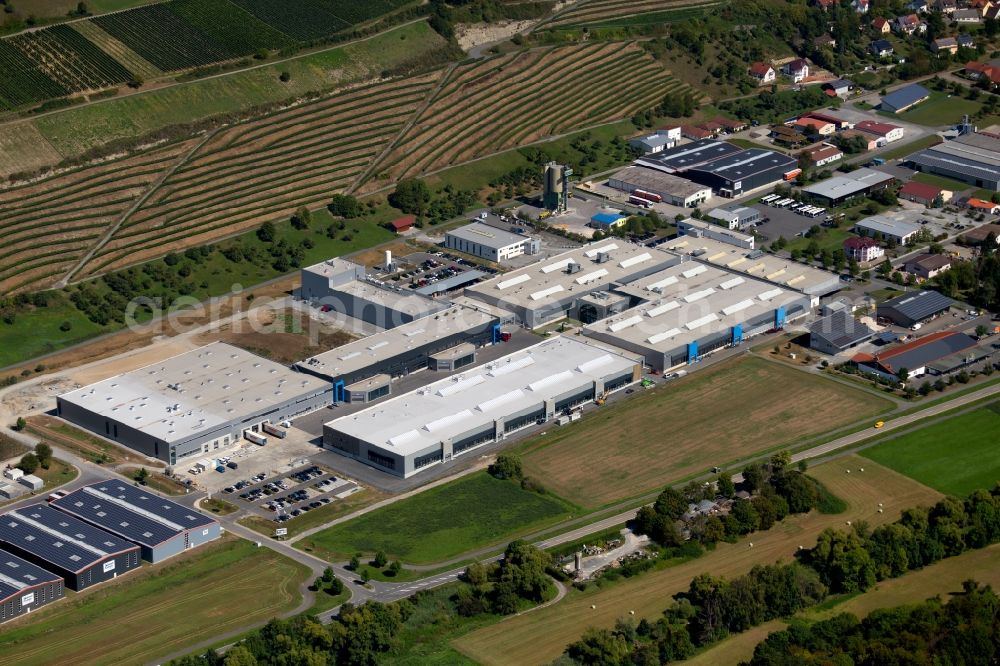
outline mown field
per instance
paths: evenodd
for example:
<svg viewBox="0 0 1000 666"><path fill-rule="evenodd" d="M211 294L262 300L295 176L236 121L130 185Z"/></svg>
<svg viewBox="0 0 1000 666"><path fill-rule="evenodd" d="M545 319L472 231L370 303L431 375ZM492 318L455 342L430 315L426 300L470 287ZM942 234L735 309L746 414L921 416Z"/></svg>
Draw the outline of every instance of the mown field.
<svg viewBox="0 0 1000 666"><path fill-rule="evenodd" d="M646 492L692 474L725 465L765 451L783 448L794 442L877 414L893 406L888 400L824 378L758 358L739 357L713 366L585 416L581 425L551 430L548 435L530 440L521 449L526 475L542 481L549 490L583 507L597 507Z"/></svg>
<svg viewBox="0 0 1000 666"><path fill-rule="evenodd" d="M382 549L392 560L397 558L406 563L419 564L440 562L477 548L494 544L505 545L505 540L516 534L543 527L569 515L571 508L557 498L524 490L515 482L497 480L482 470L376 510L308 537L296 543L296 547L330 559L348 559L356 552L372 554Z"/></svg>
<svg viewBox="0 0 1000 666"><path fill-rule="evenodd" d="M1000 402L923 427L916 431L893 438L864 451L862 455L948 494L964 496L979 488L992 489L1000 480Z"/></svg>
<svg viewBox="0 0 1000 666"><path fill-rule="evenodd" d="M374 188L404 177L434 171L584 127L604 124L655 106L669 92L679 92L686 88L636 45L619 43L543 48L466 63L454 69L425 110L377 166L367 187Z"/></svg>
<svg viewBox="0 0 1000 666"><path fill-rule="evenodd" d="M164 565L144 568L82 594L66 593L68 598L6 625L0 635L0 653L6 666L39 666L56 662L68 664L144 664L191 644L249 624L261 623L277 614L295 608L300 601L299 586L308 577L308 569L268 549L259 549L249 541L232 538L194 550Z"/></svg>
<svg viewBox="0 0 1000 666"><path fill-rule="evenodd" d="M640 575L600 589L593 587L584 592L573 590L557 604L474 631L452 642L453 646L468 657L488 666L541 664L550 663L589 626L612 627L615 621L635 611L634 620L657 618L667 606L672 595L687 589L692 578L701 573L730 577L745 573L755 565L791 560L799 545L810 547L823 529L863 520L873 527L898 519L902 510L912 506L932 503L940 497L939 493L902 475L857 456L847 456L809 470L809 474L821 481L830 491L847 502L849 507L845 513L832 515L815 512L787 518L769 531L756 533L733 544L720 543L716 549L699 558L669 568ZM884 513L878 513L878 502L883 503Z"/></svg>

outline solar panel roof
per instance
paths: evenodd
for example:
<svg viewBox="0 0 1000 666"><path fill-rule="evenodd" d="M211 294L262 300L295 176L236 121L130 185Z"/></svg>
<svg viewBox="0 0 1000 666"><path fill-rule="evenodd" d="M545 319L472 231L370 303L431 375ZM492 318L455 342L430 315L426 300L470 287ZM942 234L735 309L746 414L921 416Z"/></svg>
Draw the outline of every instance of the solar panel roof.
<svg viewBox="0 0 1000 666"><path fill-rule="evenodd" d="M45 583L51 582L62 581L61 576L48 571L13 554L0 551L0 602L18 594L22 590Z"/></svg>
<svg viewBox="0 0 1000 666"><path fill-rule="evenodd" d="M150 492L116 480L108 480L88 485L52 502L53 506L136 543L146 546L154 546L182 533L186 530L199 528L216 523L214 519Z"/></svg>
<svg viewBox="0 0 1000 666"><path fill-rule="evenodd" d="M846 310L841 310L813 323L810 327L810 332L827 340L830 344L843 349L872 337L874 331L862 322L856 319Z"/></svg>
<svg viewBox="0 0 1000 666"><path fill-rule="evenodd" d="M0 542L11 544L45 561L67 570L78 572L111 556L136 549L135 545L44 504L39 503L9 511L0 517Z"/></svg>
<svg viewBox="0 0 1000 666"><path fill-rule="evenodd" d="M939 292L926 290L917 292L910 292L884 302L880 305L878 309L891 308L903 316L913 320L921 320L951 307L953 301Z"/></svg>

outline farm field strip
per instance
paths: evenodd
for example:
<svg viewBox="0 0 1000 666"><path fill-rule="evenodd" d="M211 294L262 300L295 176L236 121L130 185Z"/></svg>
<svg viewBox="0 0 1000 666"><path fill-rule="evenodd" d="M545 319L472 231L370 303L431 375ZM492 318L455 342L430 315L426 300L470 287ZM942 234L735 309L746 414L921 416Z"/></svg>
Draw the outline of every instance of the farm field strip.
<svg viewBox="0 0 1000 666"><path fill-rule="evenodd" d="M69 92L80 92L105 88L126 82L132 78L132 73L120 63L101 50L80 33L67 25L57 25L41 30L23 33L9 39L9 43L19 49L30 59L37 63L38 67Z"/></svg>
<svg viewBox="0 0 1000 666"><path fill-rule="evenodd" d="M692 2L684 0L594 0L590 2L581 3L541 27L545 29L559 26L584 24L604 19L645 14L683 6Z"/></svg>
<svg viewBox="0 0 1000 666"><path fill-rule="evenodd" d="M78 32L124 66L132 73L144 79L155 78L163 75L164 73L121 42L105 32L94 21L76 21L69 26Z"/></svg>
<svg viewBox="0 0 1000 666"><path fill-rule="evenodd" d="M70 92L50 77L34 62L8 40L0 40L0 109L13 109L26 104L64 95Z"/></svg>

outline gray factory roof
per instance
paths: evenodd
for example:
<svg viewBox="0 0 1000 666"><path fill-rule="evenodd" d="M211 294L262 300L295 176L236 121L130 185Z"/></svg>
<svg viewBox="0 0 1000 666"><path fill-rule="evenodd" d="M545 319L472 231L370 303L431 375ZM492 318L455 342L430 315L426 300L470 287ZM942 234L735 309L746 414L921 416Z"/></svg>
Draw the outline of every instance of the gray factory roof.
<svg viewBox="0 0 1000 666"><path fill-rule="evenodd" d="M299 362L297 366L332 377L344 376L394 357L410 349L416 349L436 340L469 330L484 327L497 318L493 315L472 308L455 306L430 316L348 343Z"/></svg>
<svg viewBox="0 0 1000 666"><path fill-rule="evenodd" d="M828 341L831 345L840 349L845 349L851 346L869 339L874 335L874 331L864 323L857 319L846 309L840 309L810 325L809 329L811 333Z"/></svg>
<svg viewBox="0 0 1000 666"><path fill-rule="evenodd" d="M623 169L611 176L609 180L617 180L629 183L641 189L656 192L666 192L672 195L683 198L695 195L710 188L692 182L684 178L666 173L651 168L631 166Z"/></svg>
<svg viewBox="0 0 1000 666"><path fill-rule="evenodd" d="M638 159L635 164L648 167L669 173L680 171L729 155L741 152L740 148L727 142L710 139L702 139Z"/></svg>
<svg viewBox="0 0 1000 666"><path fill-rule="evenodd" d="M495 420L542 403L546 400L609 375L626 371L634 366L637 361L584 341L562 336L548 339L536 345L486 364L472 368L414 391L385 401L376 406L330 422L327 426L404 456L426 449L444 440L464 434L486 425L492 425Z"/></svg>
<svg viewBox="0 0 1000 666"><path fill-rule="evenodd" d="M856 222L856 226L873 232L902 237L912 234L920 230L920 225L896 219L882 215L875 215Z"/></svg>
<svg viewBox="0 0 1000 666"><path fill-rule="evenodd" d="M920 321L949 308L953 305L953 301L937 291L924 290L915 292L909 292L895 298L885 301L878 305L878 310L891 309L910 320Z"/></svg>
<svg viewBox="0 0 1000 666"><path fill-rule="evenodd" d="M0 550L0 604L17 595L24 589L47 583L62 582L62 577L14 555Z"/></svg>
<svg viewBox="0 0 1000 666"><path fill-rule="evenodd" d="M697 166L693 170L714 175L728 180L735 181L752 177L758 174L776 168L794 169L797 164L797 159L775 151L754 148L731 154Z"/></svg>
<svg viewBox="0 0 1000 666"><path fill-rule="evenodd" d="M693 256L698 260L798 290L811 295L820 295L839 289L839 277L830 273L756 250L748 250L706 237L681 236L660 246L669 251Z"/></svg>
<svg viewBox="0 0 1000 666"><path fill-rule="evenodd" d="M301 270L324 276L329 276L338 273L350 270L363 270L364 267L354 262L338 257L334 257L304 268Z"/></svg>
<svg viewBox="0 0 1000 666"><path fill-rule="evenodd" d="M40 503L8 511L0 517L0 542L7 543L45 561L69 571L78 572L98 562L121 553L137 549L136 545L46 505Z"/></svg>
<svg viewBox="0 0 1000 666"><path fill-rule="evenodd" d="M907 161L920 166L947 169L974 178L997 180L1000 169L1000 139L982 134L969 134L937 145L908 157Z"/></svg>
<svg viewBox="0 0 1000 666"><path fill-rule="evenodd" d="M656 266L674 260L672 256L654 248L647 248L620 240L604 240L574 249L472 286L466 289L467 294L481 293L508 303L534 309L562 301L568 296L591 292L595 287L615 282L626 282L639 272L647 272ZM601 263L601 256L606 256L606 260Z"/></svg>
<svg viewBox="0 0 1000 666"><path fill-rule="evenodd" d="M465 226L446 232L446 236L451 236L494 249L499 249L523 243L530 239L526 236L514 233L477 222L474 222Z"/></svg>
<svg viewBox="0 0 1000 666"><path fill-rule="evenodd" d="M692 218L686 218L678 222L679 226L683 227L684 236L688 236L699 237L698 232L709 232L725 236L726 237L732 239L734 245L745 245L751 243L755 239L752 235L729 229L728 227L712 222L708 222Z"/></svg>
<svg viewBox="0 0 1000 666"><path fill-rule="evenodd" d="M216 342L148 366L95 383L62 395L61 399L134 428L151 437L167 442L178 441L263 410L269 406L283 404L299 396L326 388L327 384L315 377L302 374L228 344Z"/></svg>
<svg viewBox="0 0 1000 666"><path fill-rule="evenodd" d="M477 281L487 275L485 272L473 269L461 272L433 283L426 285L415 290L415 293L428 296L458 288Z"/></svg>
<svg viewBox="0 0 1000 666"><path fill-rule="evenodd" d="M461 343L453 347L441 351L431 355L431 358L438 360L452 360L464 357L475 352L475 346L470 343Z"/></svg>
<svg viewBox="0 0 1000 666"><path fill-rule="evenodd" d="M916 84L912 84L896 90L882 97L882 104L887 105L894 109L900 109L911 106L916 103L931 96L929 91L921 86Z"/></svg>
<svg viewBox="0 0 1000 666"><path fill-rule="evenodd" d="M394 286L391 288L364 281L356 280L334 287L337 291L376 305L415 317L423 317L430 313L443 308L442 304L409 290Z"/></svg>
<svg viewBox="0 0 1000 666"><path fill-rule="evenodd" d="M215 523L214 519L143 489L137 488L121 481L109 479L84 486L50 503L55 507L130 541L144 546L153 547L188 530L206 527Z"/></svg>
<svg viewBox="0 0 1000 666"><path fill-rule="evenodd" d="M741 276L694 261L688 261L642 279L628 286L630 292L649 301L615 316L587 325L584 331L598 333L662 352L666 352L755 318L806 297L793 290L785 290L748 276Z"/></svg>
<svg viewBox="0 0 1000 666"><path fill-rule="evenodd" d="M834 200L852 196L865 191L869 188L891 180L893 176L886 173L863 167L844 175L830 178L803 188L802 191L813 195L824 197Z"/></svg>

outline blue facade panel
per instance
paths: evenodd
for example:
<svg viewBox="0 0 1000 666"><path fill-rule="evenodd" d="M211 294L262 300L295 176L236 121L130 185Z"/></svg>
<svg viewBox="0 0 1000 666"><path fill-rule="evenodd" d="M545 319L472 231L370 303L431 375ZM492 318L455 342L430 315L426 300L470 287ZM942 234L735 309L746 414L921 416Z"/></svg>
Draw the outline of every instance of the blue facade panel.
<svg viewBox="0 0 1000 666"><path fill-rule="evenodd" d="M342 380L337 380L333 385L333 403L341 402L345 402L345 382Z"/></svg>
<svg viewBox="0 0 1000 666"><path fill-rule="evenodd" d="M732 345L738 345L742 340L743 331L742 330L742 325L736 325L732 327Z"/></svg>
<svg viewBox="0 0 1000 666"><path fill-rule="evenodd" d="M783 328L785 321L786 314L785 313L785 309L783 306L775 309L775 328L778 329Z"/></svg>
<svg viewBox="0 0 1000 666"><path fill-rule="evenodd" d="M688 344L688 363L693 363L698 361L698 345L697 341Z"/></svg>

